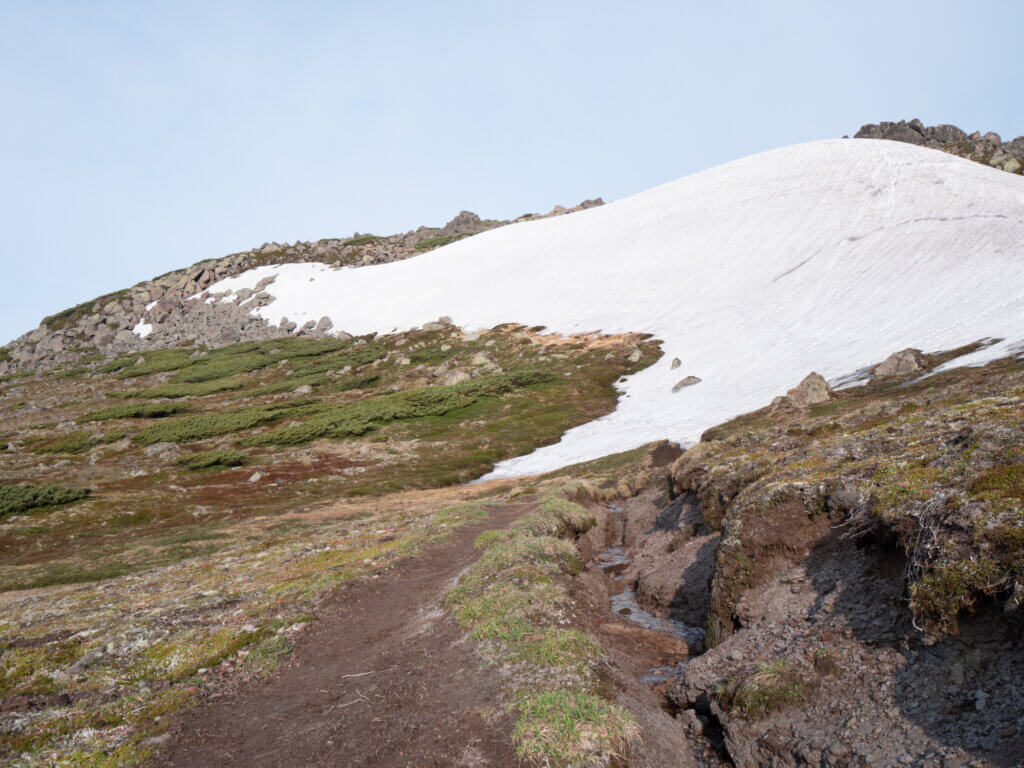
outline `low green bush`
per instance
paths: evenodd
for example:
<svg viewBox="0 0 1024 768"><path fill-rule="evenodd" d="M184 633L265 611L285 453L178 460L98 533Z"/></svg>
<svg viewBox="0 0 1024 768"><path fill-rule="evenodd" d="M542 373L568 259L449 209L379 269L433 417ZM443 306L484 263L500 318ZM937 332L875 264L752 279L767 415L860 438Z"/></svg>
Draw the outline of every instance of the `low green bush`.
<svg viewBox="0 0 1024 768"><path fill-rule="evenodd" d="M415 249L421 252L426 252L451 243L468 236L471 233L458 234L442 235L422 240L416 244Z"/></svg>
<svg viewBox="0 0 1024 768"><path fill-rule="evenodd" d="M439 416L470 405L485 397L495 397L514 390L548 382L554 379L553 374L531 369L522 369L516 371L488 376L454 385L441 385L396 392L333 408L297 425L284 427L246 439L243 443L247 445L294 445L325 437L338 438L357 436L394 421Z"/></svg>
<svg viewBox="0 0 1024 768"><path fill-rule="evenodd" d="M0 517L35 510L67 504L83 499L90 494L90 489L59 485L40 485L23 484L19 485L0 485Z"/></svg>
<svg viewBox="0 0 1024 768"><path fill-rule="evenodd" d="M167 419L144 429L133 437L136 442L146 445L162 442L186 443L222 435L242 432L284 418L304 415L317 411L319 403L293 402L247 407L233 410Z"/></svg>
<svg viewBox="0 0 1024 768"><path fill-rule="evenodd" d="M138 418L161 418L189 411L191 406L186 403L134 403L114 406L87 413L78 421L82 423L115 419Z"/></svg>
<svg viewBox="0 0 1024 768"><path fill-rule="evenodd" d="M224 467L230 467L239 466L245 463L247 456L243 451L227 449L205 451L192 454L179 459L178 464L186 468L196 470L217 466Z"/></svg>
<svg viewBox="0 0 1024 768"><path fill-rule="evenodd" d="M130 398L163 398L176 399L188 397L200 397L224 392L237 390L243 387L244 381L232 379L222 379L197 383L168 382L148 389L127 391L122 393L115 393L111 396Z"/></svg>
<svg viewBox="0 0 1024 768"><path fill-rule="evenodd" d="M70 433L45 441L33 448L34 452L46 454L71 454L80 453L91 447L94 443L85 433L80 431Z"/></svg>
<svg viewBox="0 0 1024 768"><path fill-rule="evenodd" d="M342 246L355 246L369 244L375 242L380 239L378 236L367 234L347 239L342 242Z"/></svg>

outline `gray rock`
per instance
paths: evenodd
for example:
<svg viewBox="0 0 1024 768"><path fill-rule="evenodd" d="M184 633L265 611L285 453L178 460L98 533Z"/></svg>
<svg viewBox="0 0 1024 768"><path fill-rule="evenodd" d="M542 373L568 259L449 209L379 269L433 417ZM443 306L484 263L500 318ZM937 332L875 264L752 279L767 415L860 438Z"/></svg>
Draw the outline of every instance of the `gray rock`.
<svg viewBox="0 0 1024 768"><path fill-rule="evenodd" d="M467 372L459 370L452 370L447 373L444 378L443 383L447 385L452 385L464 382L469 381L471 377Z"/></svg>
<svg viewBox="0 0 1024 768"><path fill-rule="evenodd" d="M927 360L920 350L912 348L908 348L894 353L875 368L874 375L881 377L904 375L925 370L927 366Z"/></svg>
<svg viewBox="0 0 1024 768"><path fill-rule="evenodd" d="M701 382L703 380L696 376L690 375L677 382L672 388L673 393L677 392L684 388L692 386Z"/></svg>
<svg viewBox="0 0 1024 768"><path fill-rule="evenodd" d="M157 456L164 454L173 454L180 453L180 449L177 444L169 442L158 442L146 447L143 451L145 455L150 457Z"/></svg>
<svg viewBox="0 0 1024 768"><path fill-rule="evenodd" d="M812 372L800 382L798 386L788 392L786 396L788 403L797 409L804 409L814 404L830 400L833 396L833 391L824 378L819 374Z"/></svg>
<svg viewBox="0 0 1024 768"><path fill-rule="evenodd" d="M463 210L442 228L443 234L464 234L479 229L481 225L481 219L474 213Z"/></svg>

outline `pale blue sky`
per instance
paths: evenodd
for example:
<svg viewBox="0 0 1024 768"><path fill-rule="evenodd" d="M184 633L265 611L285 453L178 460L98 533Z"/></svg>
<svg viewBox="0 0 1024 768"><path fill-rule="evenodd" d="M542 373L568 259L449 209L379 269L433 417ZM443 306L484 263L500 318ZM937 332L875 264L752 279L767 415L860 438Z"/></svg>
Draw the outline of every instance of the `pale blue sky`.
<svg viewBox="0 0 1024 768"><path fill-rule="evenodd" d="M262 244L365 232L388 233L442 223L463 208L501 219L599 195L610 201L701 169L764 149L855 132L862 123L916 117L1014 136L1024 133L1022 7L1020 0L828 3L820 2L533 2L214 2L0 1L0 259L5 279L0 311L0 343L36 326L42 316L177 267Z"/></svg>

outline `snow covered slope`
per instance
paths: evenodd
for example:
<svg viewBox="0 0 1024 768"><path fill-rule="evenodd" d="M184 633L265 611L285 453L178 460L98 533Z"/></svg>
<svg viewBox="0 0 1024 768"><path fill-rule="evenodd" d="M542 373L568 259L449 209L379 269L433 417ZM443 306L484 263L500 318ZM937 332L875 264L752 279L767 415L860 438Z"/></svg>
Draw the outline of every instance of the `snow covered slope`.
<svg viewBox="0 0 1024 768"><path fill-rule="evenodd" d="M972 359L973 363L1005 355L1010 344L1024 339L1024 179L936 151L888 141L830 140L776 150L717 167L608 205L568 216L514 225L481 234L407 261L355 269L334 269L317 263L258 268L210 287L211 292L253 287L262 277L277 275L268 290L277 300L255 311L273 323L285 316L299 325L329 315L335 327L356 334L414 327L446 314L468 329L508 322L544 325L555 331L651 332L665 342L663 360L627 380L617 412L568 432L558 444L500 465L496 475L531 474L626 449L661 437L693 442L706 427L765 404L814 369L832 380L879 361L893 351L912 345L932 352L995 336L1007 340ZM672 384L690 374L703 381L673 394ZM669 369L673 357L681 358L681 368Z"/></svg>

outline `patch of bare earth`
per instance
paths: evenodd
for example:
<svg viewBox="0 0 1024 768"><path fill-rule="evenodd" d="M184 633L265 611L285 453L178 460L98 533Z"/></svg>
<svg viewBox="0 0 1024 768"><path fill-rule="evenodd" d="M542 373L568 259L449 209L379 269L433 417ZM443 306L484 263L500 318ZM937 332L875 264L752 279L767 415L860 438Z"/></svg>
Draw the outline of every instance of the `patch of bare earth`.
<svg viewBox="0 0 1024 768"><path fill-rule="evenodd" d="M201 705L177 718L164 738L165 747L151 764L168 768L191 766L389 766L507 766L519 764L511 739L512 723L497 676L483 669L464 633L441 606L446 588L478 555L471 542L483 530L502 527L527 510L526 504L501 507L486 521L463 527L442 542L430 546L383 575L343 585L321 609L318 622L296 644L288 662L267 678L243 683L214 695Z"/></svg>

